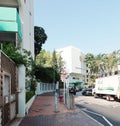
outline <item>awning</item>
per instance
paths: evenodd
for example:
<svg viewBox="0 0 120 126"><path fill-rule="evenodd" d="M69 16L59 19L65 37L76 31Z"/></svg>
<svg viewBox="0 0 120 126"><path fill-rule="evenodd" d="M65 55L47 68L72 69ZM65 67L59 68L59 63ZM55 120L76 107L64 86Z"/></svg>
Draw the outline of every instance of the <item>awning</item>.
<svg viewBox="0 0 120 126"><path fill-rule="evenodd" d="M70 84L74 84L75 86L80 85L82 85L84 83L80 81L76 81L74 82L70 82Z"/></svg>
<svg viewBox="0 0 120 126"><path fill-rule="evenodd" d="M18 35L21 41L22 41L22 35L21 26L21 22L16 8L2 7L0 7L0 31L3 35L4 31L6 35L7 31L9 33L18 33Z"/></svg>

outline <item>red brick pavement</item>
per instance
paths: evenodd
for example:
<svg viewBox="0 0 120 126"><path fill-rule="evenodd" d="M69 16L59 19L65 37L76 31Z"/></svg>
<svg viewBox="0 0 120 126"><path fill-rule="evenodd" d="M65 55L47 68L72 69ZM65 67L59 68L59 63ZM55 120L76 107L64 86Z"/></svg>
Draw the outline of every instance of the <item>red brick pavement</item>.
<svg viewBox="0 0 120 126"><path fill-rule="evenodd" d="M58 107L59 112L56 113L55 111L54 98L53 94L49 93L44 94L39 96L36 96L36 98L29 111L28 115L25 117L24 117L19 126L100 126L102 125L98 123L94 120L89 117L79 109L76 108L72 110L68 110L65 105L61 102L59 103L59 107Z"/></svg>
<svg viewBox="0 0 120 126"><path fill-rule="evenodd" d="M55 110L55 108L54 97L52 96L47 95L49 96L37 96L29 112L28 116L32 116L43 115L47 115L56 114ZM59 102L58 107L58 113L57 114L59 114L69 112L74 112L75 110L76 109L72 110L68 110L63 103L64 102Z"/></svg>

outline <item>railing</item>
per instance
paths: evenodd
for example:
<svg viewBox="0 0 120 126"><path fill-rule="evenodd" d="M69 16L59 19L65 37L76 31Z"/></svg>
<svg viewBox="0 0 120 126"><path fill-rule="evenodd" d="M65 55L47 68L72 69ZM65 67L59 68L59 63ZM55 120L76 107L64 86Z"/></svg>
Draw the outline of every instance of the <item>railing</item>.
<svg viewBox="0 0 120 126"><path fill-rule="evenodd" d="M36 93L35 91L36 95L37 95L41 94L45 92L49 92L54 91L55 87L53 83L45 83L39 82L38 84L37 82Z"/></svg>

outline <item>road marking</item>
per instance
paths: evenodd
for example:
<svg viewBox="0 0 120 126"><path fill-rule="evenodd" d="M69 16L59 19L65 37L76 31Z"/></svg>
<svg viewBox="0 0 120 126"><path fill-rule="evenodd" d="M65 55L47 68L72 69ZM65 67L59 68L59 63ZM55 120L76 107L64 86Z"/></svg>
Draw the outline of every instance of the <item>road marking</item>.
<svg viewBox="0 0 120 126"><path fill-rule="evenodd" d="M102 115L88 110L84 108L83 110L82 108L82 110L96 115L101 117L111 126L113 126L112 122L111 124L110 121L106 120L108 119L106 118Z"/></svg>
<svg viewBox="0 0 120 126"><path fill-rule="evenodd" d="M92 117L86 113L83 111L86 110L86 108L82 108L81 110L84 110L80 112L82 112L91 119L93 120L102 126L105 126L97 120Z"/></svg>
<svg viewBox="0 0 120 126"><path fill-rule="evenodd" d="M103 116L102 117L110 126L114 126Z"/></svg>

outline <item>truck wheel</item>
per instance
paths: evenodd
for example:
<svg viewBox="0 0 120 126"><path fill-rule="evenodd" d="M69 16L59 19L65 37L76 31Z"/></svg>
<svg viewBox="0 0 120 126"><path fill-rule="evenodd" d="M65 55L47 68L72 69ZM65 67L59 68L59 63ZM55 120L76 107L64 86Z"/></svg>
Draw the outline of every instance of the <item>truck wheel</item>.
<svg viewBox="0 0 120 126"><path fill-rule="evenodd" d="M120 102L120 99L118 99L118 102Z"/></svg>
<svg viewBox="0 0 120 126"><path fill-rule="evenodd" d="M97 98L98 97L96 93L94 93L94 98Z"/></svg>
<svg viewBox="0 0 120 126"><path fill-rule="evenodd" d="M115 100L118 102L120 102L120 99L116 98Z"/></svg>
<svg viewBox="0 0 120 126"><path fill-rule="evenodd" d="M108 101L110 101L110 96L107 96L106 99Z"/></svg>

